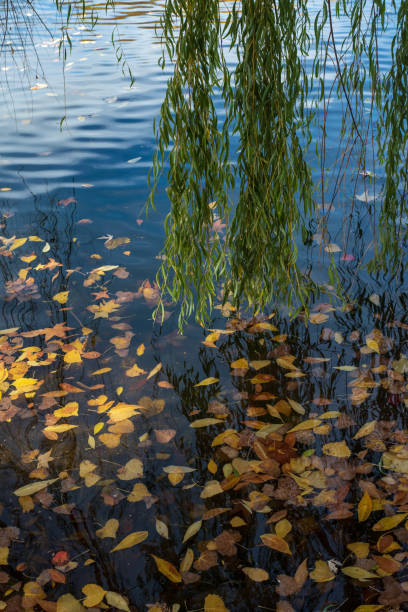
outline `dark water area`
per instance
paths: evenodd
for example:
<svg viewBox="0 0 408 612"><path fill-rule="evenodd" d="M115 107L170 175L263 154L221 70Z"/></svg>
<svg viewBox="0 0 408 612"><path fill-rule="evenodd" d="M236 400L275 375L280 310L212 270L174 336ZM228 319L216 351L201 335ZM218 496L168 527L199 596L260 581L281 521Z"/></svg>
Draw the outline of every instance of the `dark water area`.
<svg viewBox="0 0 408 612"><path fill-rule="evenodd" d="M158 2L118 2L92 29L73 23L69 32L73 45L64 65L58 52L59 20L53 2L40 2L37 10L56 37L53 41L29 9L21 11L33 36L20 40L14 27L4 42L14 53L2 52L0 127L0 485L0 610L67 612L81 610L256 610L297 611L407 609L408 475L408 304L404 248L398 273L366 269L373 252L385 170L377 166L362 177L348 167L337 189L341 104L332 102L327 109L326 175L329 185L322 215L311 218L299 244L299 267L321 287L309 313L290 318L286 303L278 298L269 311L253 317L219 301L208 329L190 321L179 335L176 304L166 303L164 323L153 322L152 313L160 296L155 282L164 236L163 222L169 208L164 179L154 209L146 218L147 178L156 144L151 124L159 112L172 66L158 67L161 49L155 30L163 6ZM383 37L378 51L383 71L388 70L390 38ZM340 295L327 272L332 257L335 263ZM112 29L124 56L118 64L111 42ZM134 82L131 88L126 66L131 66ZM342 22L336 21L336 36L342 36ZM313 180L320 181L320 168L313 169Z"/></svg>

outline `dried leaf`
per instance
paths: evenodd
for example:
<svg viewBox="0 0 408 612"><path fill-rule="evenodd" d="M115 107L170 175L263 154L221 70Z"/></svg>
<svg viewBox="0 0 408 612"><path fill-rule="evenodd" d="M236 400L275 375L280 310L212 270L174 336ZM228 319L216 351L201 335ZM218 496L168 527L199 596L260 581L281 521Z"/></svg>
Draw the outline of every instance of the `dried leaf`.
<svg viewBox="0 0 408 612"><path fill-rule="evenodd" d="M375 578L379 578L379 576L363 568L356 566L346 566L348 567L343 567L341 571L346 575L352 578L363 582Z"/></svg>
<svg viewBox="0 0 408 612"><path fill-rule="evenodd" d="M366 489L363 496L359 502L358 507L358 518L359 522L363 522L368 519L372 511L373 507L373 503L371 498Z"/></svg>
<svg viewBox="0 0 408 612"><path fill-rule="evenodd" d="M158 570L167 578L174 583L178 583L182 581L181 573L170 563L164 559L161 558L154 555L152 555L155 561Z"/></svg>
<svg viewBox="0 0 408 612"><path fill-rule="evenodd" d="M14 491L14 494L19 497L24 496L28 496L33 495L38 492L44 489L58 480L58 477L53 479L49 479L47 480L34 482L26 485Z"/></svg>
<svg viewBox="0 0 408 612"><path fill-rule="evenodd" d="M218 595L214 594L210 594L206 596L204 604L204 612L229 612L229 610L225 605L222 599Z"/></svg>
<svg viewBox="0 0 408 612"><path fill-rule="evenodd" d="M142 542L147 539L148 535L148 531L140 531L138 532L134 532L125 537L121 542L114 547L110 552L113 552L126 549L134 546Z"/></svg>
<svg viewBox="0 0 408 612"><path fill-rule="evenodd" d="M209 377L194 385L194 387L206 386L214 383L219 382L219 378Z"/></svg>
<svg viewBox="0 0 408 612"><path fill-rule="evenodd" d="M247 567L243 567L242 570L250 579L256 582L261 582L265 581L269 579L269 575L268 572L263 569L259 568Z"/></svg>
<svg viewBox="0 0 408 612"><path fill-rule="evenodd" d="M394 529L398 525L408 516L408 513L402 513L400 514L394 514L396 515L386 517L380 520L371 528L375 531L386 531Z"/></svg>
<svg viewBox="0 0 408 612"><path fill-rule="evenodd" d="M101 602L107 592L101 587L99 585L90 583L86 585L82 588L82 592L87 596L83 602L85 606L89 608L96 606Z"/></svg>
<svg viewBox="0 0 408 612"><path fill-rule="evenodd" d="M193 523L188 527L186 531L183 539L183 543L184 543L189 539L195 535L200 529L202 525L202 520L200 520Z"/></svg>
<svg viewBox="0 0 408 612"><path fill-rule="evenodd" d="M282 538L274 534L265 534L260 536L263 543L265 545L280 552L290 555L292 554L289 547L287 542Z"/></svg>
<svg viewBox="0 0 408 612"><path fill-rule="evenodd" d="M338 442L334 442L323 445L322 449L324 454L335 457L342 458L347 458L351 456L351 452L344 440Z"/></svg>

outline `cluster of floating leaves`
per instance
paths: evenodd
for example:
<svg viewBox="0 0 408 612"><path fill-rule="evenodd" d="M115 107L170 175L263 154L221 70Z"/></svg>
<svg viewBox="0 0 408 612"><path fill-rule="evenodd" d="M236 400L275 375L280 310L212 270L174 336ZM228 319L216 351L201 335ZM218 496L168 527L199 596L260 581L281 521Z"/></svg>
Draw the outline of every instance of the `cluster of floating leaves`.
<svg viewBox="0 0 408 612"><path fill-rule="evenodd" d="M187 609L186 599L208 612L240 609L239 598L245 583L255 604L269 602L281 612L301 609L307 596L331 603L338 583L353 591L353 602L346 608L367 612L408 603L408 586L404 573L408 551L408 435L402 415L407 399L408 360L402 349L408 326L398 320L389 323L389 334L374 325L366 335L346 324L347 333L339 331L338 316L353 321L353 305L338 307L323 302L295 322L318 339L301 346L282 317L274 313L246 320L228 302L219 307L227 322L222 328L206 330L201 350L228 369L225 377L209 365L204 376L179 377L152 356L152 348L135 342L131 324L131 301L142 298L150 309L159 301L158 288L144 280L135 291L111 291L109 282L128 278L125 267L111 264L69 271L49 255L50 246L40 236L2 238L1 257L25 264L5 286L9 300L37 300L46 274L54 285L63 269L65 282L48 300L57 307L63 322L39 329L10 328L0 331L0 417L5 465L16 461L15 486L0 509L0 582L3 592L0 609L57 612L110 609L135 610L140 603L152 612ZM158 595L158 599L133 600L132 588L112 588L103 563L108 557L115 568L124 562L135 565L148 582L145 593ZM33 535L56 519L68 535L60 542L49 536L42 560L26 554ZM333 556L311 544L325 526L341 531L343 556ZM24 423L30 423L33 447L13 443ZM131 248L130 239L107 237L104 247L111 251ZM89 302L76 316L78 277L83 291L89 292ZM399 418L386 420L381 410L390 406ZM369 304L379 310L380 296L371 295ZM176 402L188 388L188 406ZM331 385L311 384L313 377L320 382L329 376ZM233 577L239 584L224 585Z"/></svg>

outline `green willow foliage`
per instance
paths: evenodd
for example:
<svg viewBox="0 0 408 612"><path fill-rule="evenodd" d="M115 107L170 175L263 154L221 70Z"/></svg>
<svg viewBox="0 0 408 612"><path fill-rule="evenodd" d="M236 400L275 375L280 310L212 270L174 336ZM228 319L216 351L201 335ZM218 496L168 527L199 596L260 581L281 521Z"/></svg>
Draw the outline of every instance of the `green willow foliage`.
<svg viewBox="0 0 408 612"><path fill-rule="evenodd" d="M379 242L375 249L375 264L384 263L386 250L395 249L394 265L401 250L401 217L407 212L407 119L406 107L408 47L407 3L399 7L387 0L322 0L321 4L304 0L242 0L229 6L214 0L167 0L161 24L164 45L163 66L169 60L174 66L156 129L158 148L153 160L150 202L152 206L162 172L167 170L167 192L171 206L165 222L166 238L157 280L165 295L180 304L180 325L193 313L202 324L208 321L218 291L236 306L245 303L258 311L275 299L286 300L293 311L306 306L313 284L297 267L297 241L309 218L318 213L317 194L322 202L321 228L324 234L327 221L325 201L332 202L345 182L368 176L367 168L375 168L377 150L387 175L381 208ZM326 115L331 98L341 99L344 108L334 179L328 182L326 162ZM396 16L397 25L392 47L392 68L386 75L379 71L378 38L388 28L389 14ZM340 17L350 23L343 36L336 35L335 20ZM321 134L316 141L316 159L310 150L312 124ZM217 116L214 101L218 95L224 102L224 112ZM320 169L320 186L312 178L312 161ZM226 51L235 54L235 60L227 64ZM238 151L230 144L238 139ZM328 80L329 69L336 76Z"/></svg>

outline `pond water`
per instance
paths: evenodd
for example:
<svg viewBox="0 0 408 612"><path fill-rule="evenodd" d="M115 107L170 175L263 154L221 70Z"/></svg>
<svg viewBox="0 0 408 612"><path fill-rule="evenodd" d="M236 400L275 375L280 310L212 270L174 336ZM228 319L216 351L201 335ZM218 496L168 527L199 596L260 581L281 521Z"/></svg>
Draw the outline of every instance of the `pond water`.
<svg viewBox="0 0 408 612"><path fill-rule="evenodd" d="M33 10L24 8L6 37L1 67L0 152L0 272L1 302L0 341L0 479L0 609L62 611L87 609L156 610L349 610L406 609L408 598L406 567L408 550L408 442L406 409L408 405L408 303L403 265L396 275L367 271L365 264L371 259L384 172L377 166L374 178L345 172L341 188L336 190L340 104L328 109L327 177L336 192L329 193L328 241L321 243L322 218L311 218L299 255L299 266L321 285L322 292L311 308L311 315L289 318L285 302L255 318L219 305L208 330L190 321L179 335L176 306L167 303L162 326L151 319L159 296L155 278L164 237L163 222L168 209L164 178L155 209L146 218L147 180L155 144L152 125L164 97L172 66L158 67L161 50L155 29L163 7L159 2L119 2L91 29L74 23L69 33L73 44L64 64L58 51L59 19L54 3L41 1L37 10L55 38L39 23ZM327 272L333 256L344 299L338 299ZM390 34L381 38L380 55L383 71L389 67ZM116 61L111 39L113 33L120 59ZM343 33L340 19L335 35Z"/></svg>

